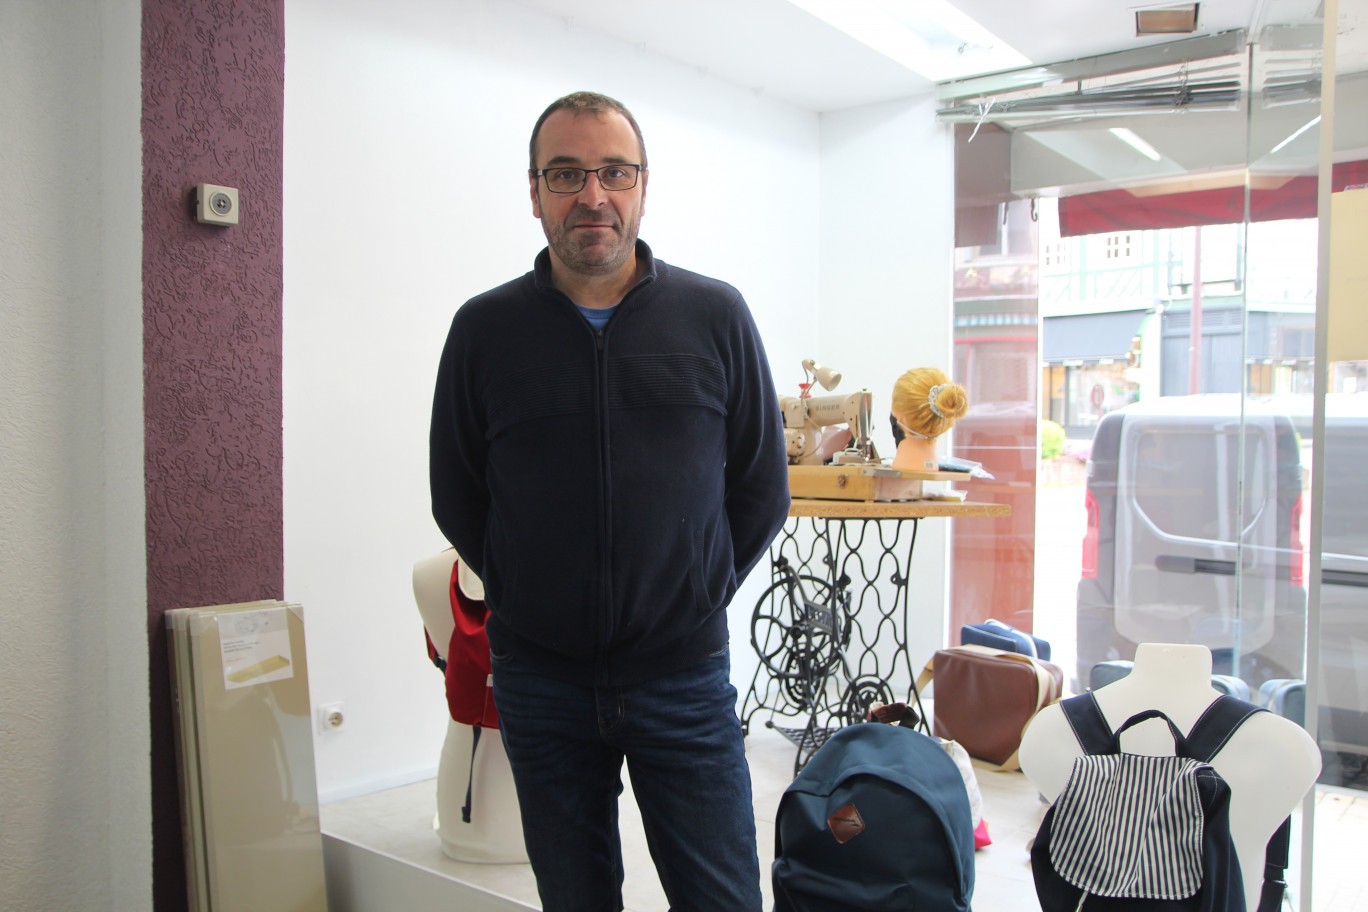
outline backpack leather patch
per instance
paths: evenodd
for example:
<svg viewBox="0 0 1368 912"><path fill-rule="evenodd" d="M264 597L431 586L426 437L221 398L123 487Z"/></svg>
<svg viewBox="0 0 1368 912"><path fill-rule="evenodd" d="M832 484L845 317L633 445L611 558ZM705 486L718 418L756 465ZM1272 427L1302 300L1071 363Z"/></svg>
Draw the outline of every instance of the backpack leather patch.
<svg viewBox="0 0 1368 912"><path fill-rule="evenodd" d="M847 803L827 818L826 825L839 844L844 844L864 831L865 824L857 809L853 803Z"/></svg>

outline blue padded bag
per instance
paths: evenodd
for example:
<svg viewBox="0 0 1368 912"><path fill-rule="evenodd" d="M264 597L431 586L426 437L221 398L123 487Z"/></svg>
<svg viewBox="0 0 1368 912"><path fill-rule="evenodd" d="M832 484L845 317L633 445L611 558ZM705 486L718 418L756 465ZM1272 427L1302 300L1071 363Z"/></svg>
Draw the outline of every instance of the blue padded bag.
<svg viewBox="0 0 1368 912"><path fill-rule="evenodd" d="M775 859L772 874L775 912L969 912L975 873L973 826L965 782L952 759L935 739L904 726L869 723L849 726L835 732L811 758L782 796L776 819Z"/></svg>
<svg viewBox="0 0 1368 912"><path fill-rule="evenodd" d="M1132 660L1110 660L1096 663L1090 671L1089 690L1095 690L1108 685L1129 675L1135 666ZM1214 674L1210 677L1212 685L1218 692L1248 702L1252 699L1249 686L1244 680L1232 675ZM1264 705L1265 701L1261 699L1259 705Z"/></svg>
<svg viewBox="0 0 1368 912"><path fill-rule="evenodd" d="M1048 661L1051 656L1051 648L1048 641L1034 636L995 619L989 619L979 624L961 626L961 645L977 645L1016 653Z"/></svg>
<svg viewBox="0 0 1368 912"><path fill-rule="evenodd" d="M1212 686L1219 692L1247 702L1252 698L1248 683L1235 675L1213 674L1211 678Z"/></svg>
<svg viewBox="0 0 1368 912"><path fill-rule="evenodd" d="M1304 726L1306 714L1305 682L1299 679L1271 679L1263 683L1259 689L1257 702L1276 714Z"/></svg>
<svg viewBox="0 0 1368 912"><path fill-rule="evenodd" d="M1135 666L1132 660L1110 660L1096 663L1090 671L1089 690L1096 690L1123 678L1129 675Z"/></svg>

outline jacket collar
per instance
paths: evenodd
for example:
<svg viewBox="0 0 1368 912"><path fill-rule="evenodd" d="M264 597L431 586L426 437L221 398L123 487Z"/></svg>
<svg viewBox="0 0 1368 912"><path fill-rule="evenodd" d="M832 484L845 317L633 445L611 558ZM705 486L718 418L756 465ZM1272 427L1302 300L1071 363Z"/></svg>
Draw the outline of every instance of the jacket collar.
<svg viewBox="0 0 1368 912"><path fill-rule="evenodd" d="M557 291L551 280L551 268L549 248L545 248L536 256L532 273L536 288L543 292ZM634 289L657 279L658 265L649 246L638 237L635 251L638 263L645 265L641 277L633 287Z"/></svg>

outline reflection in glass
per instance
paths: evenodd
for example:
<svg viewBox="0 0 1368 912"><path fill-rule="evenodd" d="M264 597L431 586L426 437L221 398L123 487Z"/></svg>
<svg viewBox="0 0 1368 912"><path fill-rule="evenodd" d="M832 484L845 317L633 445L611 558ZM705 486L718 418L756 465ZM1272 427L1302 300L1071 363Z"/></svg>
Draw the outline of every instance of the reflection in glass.
<svg viewBox="0 0 1368 912"><path fill-rule="evenodd" d="M1368 801L1368 487L1360 477L1368 458L1368 361L1316 362L1320 227L1322 40L1320 20L1280 22L1271 7L1257 34L1231 34L940 85L940 118L956 125L956 375L973 401L996 403L982 420L997 436L965 435L956 445L977 447L976 460L1031 490L1030 541L1019 527L998 529L999 542L956 543L951 592L967 609L952 612L952 631L978 608L984 578L1031 554L1033 601L1003 619L1051 640L1078 688L1086 688L1097 662L1130 658L1138 641L1192 642L1211 647L1217 670L1240 676L1252 700L1316 729L1324 760L1321 783L1355 791L1321 793L1315 840L1317 907L1332 908L1348 895L1336 878L1335 845L1361 844L1368 832L1337 830L1347 802ZM1340 28L1329 189L1336 195L1368 188L1368 54L1351 48L1352 24ZM1022 453L1034 447L1037 414L1065 429L1064 454L1034 468ZM1038 346L1035 381L1002 384L1034 341ZM1313 434L1318 381L1326 394L1324 437ZM1014 241L1028 211L1034 243ZM1307 680L1321 705L1307 717ZM1012 396L986 396L983 388L1011 388ZM1319 522L1321 554L1308 553ZM1191 100L1181 94L1184 84L1203 87Z"/></svg>

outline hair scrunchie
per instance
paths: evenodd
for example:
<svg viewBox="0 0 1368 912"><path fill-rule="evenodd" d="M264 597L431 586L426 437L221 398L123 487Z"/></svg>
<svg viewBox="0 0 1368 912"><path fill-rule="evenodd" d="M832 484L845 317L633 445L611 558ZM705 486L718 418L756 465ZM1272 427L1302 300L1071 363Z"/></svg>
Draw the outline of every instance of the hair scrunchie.
<svg viewBox="0 0 1368 912"><path fill-rule="evenodd" d="M945 387L944 383L930 388L927 397L929 409L938 417L943 419L946 417L936 405L936 401L940 392Z"/></svg>

